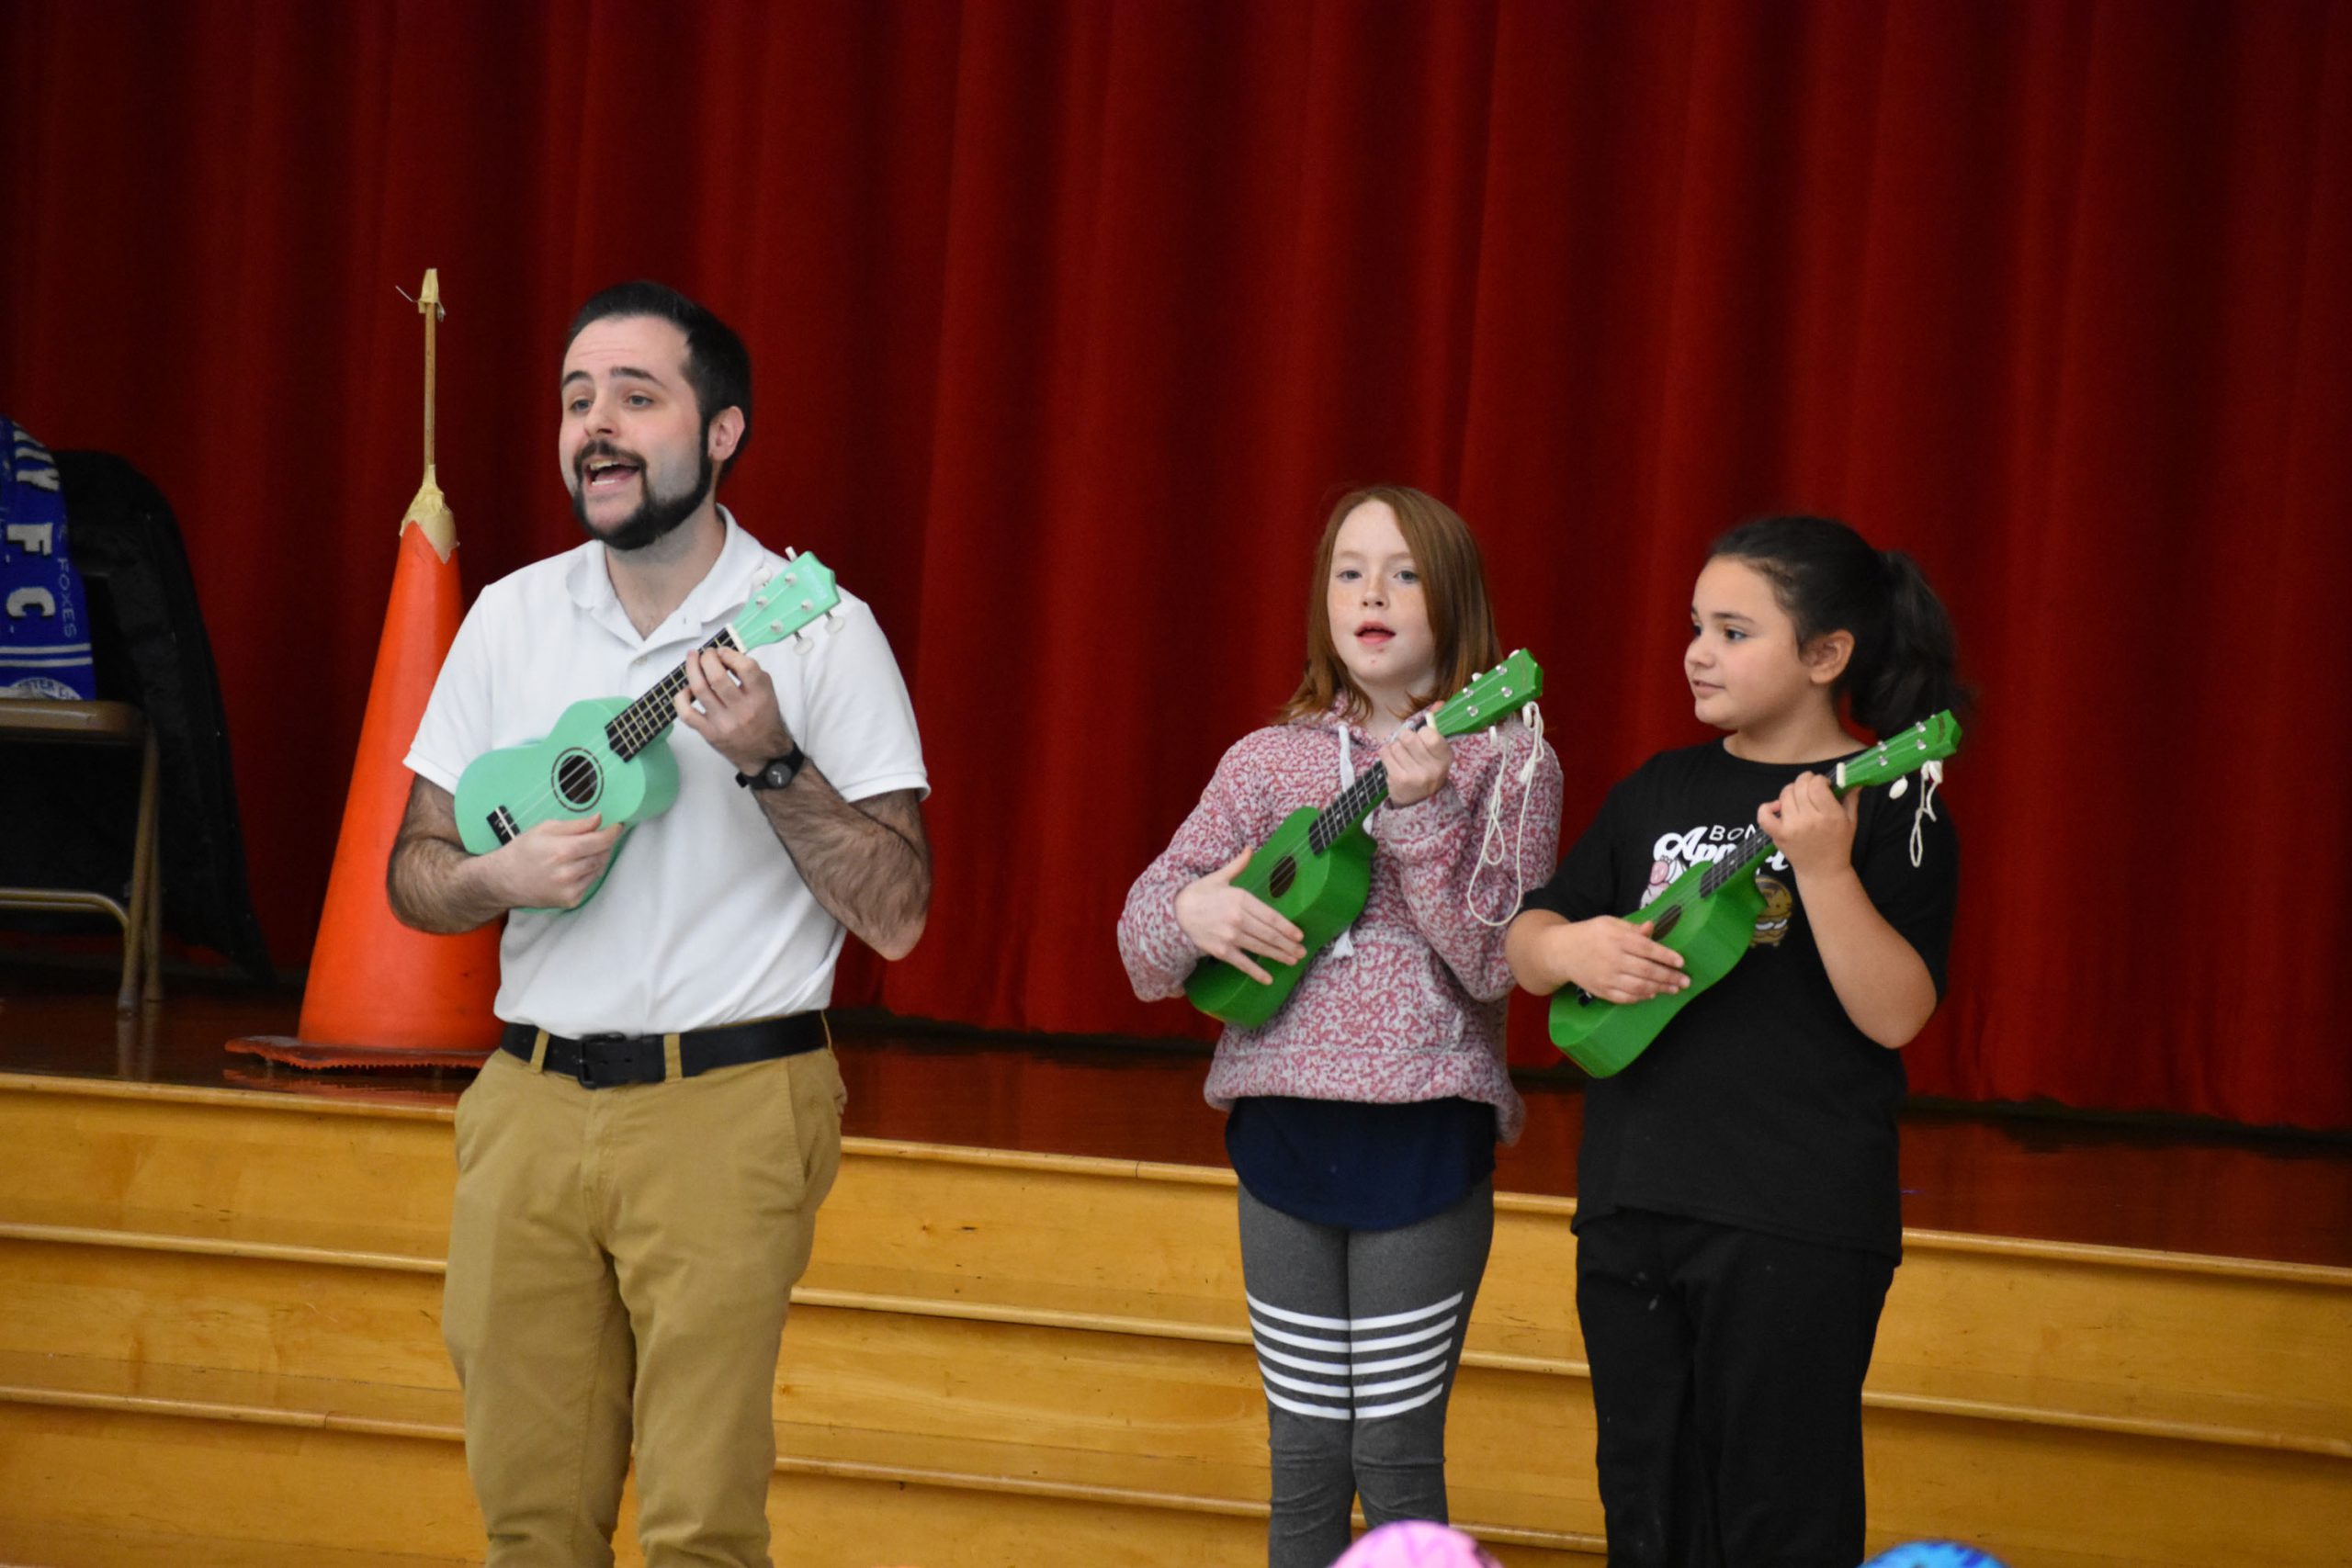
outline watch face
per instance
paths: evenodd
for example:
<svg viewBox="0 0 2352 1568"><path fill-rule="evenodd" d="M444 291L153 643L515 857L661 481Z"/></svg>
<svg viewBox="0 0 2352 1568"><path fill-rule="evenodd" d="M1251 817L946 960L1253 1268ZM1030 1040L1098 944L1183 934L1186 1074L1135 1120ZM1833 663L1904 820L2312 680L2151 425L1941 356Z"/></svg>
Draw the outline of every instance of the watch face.
<svg viewBox="0 0 2352 1568"><path fill-rule="evenodd" d="M763 771L763 782L767 787L774 789L783 789L790 784L794 775L794 770L779 760L770 762Z"/></svg>

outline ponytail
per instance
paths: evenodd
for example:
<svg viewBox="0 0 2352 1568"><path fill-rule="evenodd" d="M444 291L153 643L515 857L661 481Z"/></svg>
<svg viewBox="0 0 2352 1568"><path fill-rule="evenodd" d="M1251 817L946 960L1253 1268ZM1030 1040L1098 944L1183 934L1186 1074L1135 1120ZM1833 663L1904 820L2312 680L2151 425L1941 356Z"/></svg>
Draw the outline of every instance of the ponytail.
<svg viewBox="0 0 2352 1568"><path fill-rule="evenodd" d="M1773 585L1776 601L1793 621L1800 648L1830 631L1847 630L1855 647L1836 691L1848 698L1854 721L1882 739L1943 709L1965 707L1972 694L1958 676L1956 640L1948 613L1912 558L1900 551L1877 551L1843 522L1815 516L1777 516L1744 523L1717 539L1710 556L1741 559Z"/></svg>
<svg viewBox="0 0 2352 1568"><path fill-rule="evenodd" d="M1907 727L1940 710L1965 706L1969 695L1957 672L1956 639L1948 613L1912 557L1899 550L1879 552L1885 586L1884 616L1873 659L1860 670L1854 667L1862 651L1858 637L1857 660L1849 662L1847 686L1855 720L1881 738Z"/></svg>

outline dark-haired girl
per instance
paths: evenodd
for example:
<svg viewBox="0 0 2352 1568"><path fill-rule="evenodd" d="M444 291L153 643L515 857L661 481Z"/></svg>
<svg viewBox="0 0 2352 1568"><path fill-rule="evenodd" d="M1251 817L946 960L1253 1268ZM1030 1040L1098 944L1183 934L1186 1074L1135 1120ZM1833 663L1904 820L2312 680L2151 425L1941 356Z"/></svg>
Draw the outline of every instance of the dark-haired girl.
<svg viewBox="0 0 2352 1568"><path fill-rule="evenodd" d="M1680 956L1654 940L1636 910L1692 863L1720 858L1753 822L1779 851L1758 873L1767 901L1746 959L1681 1011L1630 1066L1588 1087L1578 1178L1577 1301L1598 1416L1597 1460L1611 1565L1847 1568L1865 1555L1860 1390L1901 1240L1894 1112L1906 1081L1899 1055L1939 1004L1957 886L1952 829L1918 778L1895 800L1881 788L1836 796L1826 775L1858 749L1840 715L1881 739L1961 700L1949 617L1907 556L1873 549L1843 523L1806 516L1749 522L1718 540L1694 587L1685 666L1697 717L1725 732L1721 739L1658 754L1616 786L1546 886L1529 897L1508 935L1508 960L1521 985L1541 995L1570 984L1609 1002L1632 1003L1687 987Z"/></svg>

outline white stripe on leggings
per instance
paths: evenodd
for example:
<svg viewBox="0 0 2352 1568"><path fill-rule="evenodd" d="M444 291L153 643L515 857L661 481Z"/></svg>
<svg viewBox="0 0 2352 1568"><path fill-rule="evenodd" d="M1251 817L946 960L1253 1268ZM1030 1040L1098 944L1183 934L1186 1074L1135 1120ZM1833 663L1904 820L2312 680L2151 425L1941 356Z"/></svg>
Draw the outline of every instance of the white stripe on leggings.
<svg viewBox="0 0 2352 1568"><path fill-rule="evenodd" d="M1286 1367L1300 1371L1334 1373L1344 1375L1351 1371L1348 1363L1313 1360L1279 1352L1261 1344L1257 1348L1261 1359L1270 1359Z"/></svg>
<svg viewBox="0 0 2352 1568"><path fill-rule="evenodd" d="M1403 1378L1374 1383L1357 1382L1354 1392L1356 1399L1387 1394L1416 1387L1444 1377L1448 1370L1445 1363L1442 1362L1424 1371Z"/></svg>
<svg viewBox="0 0 2352 1568"><path fill-rule="evenodd" d="M1351 1390L1346 1386L1306 1382L1291 1378L1277 1372L1261 1361L1261 1373L1266 1382L1298 1393L1320 1395L1343 1401L1351 1398Z"/></svg>
<svg viewBox="0 0 2352 1568"><path fill-rule="evenodd" d="M1358 1375L1374 1374L1396 1371L1432 1359L1446 1357L1451 1348L1450 1338L1439 1342L1423 1350L1408 1355L1374 1361L1358 1363L1353 1370Z"/></svg>
<svg viewBox="0 0 2352 1568"><path fill-rule="evenodd" d="M1277 1393L1271 1387L1264 1390L1264 1396L1271 1404L1300 1416L1315 1418L1333 1420L1352 1420L1355 1415L1348 1409L1310 1404L1287 1399Z"/></svg>
<svg viewBox="0 0 2352 1568"><path fill-rule="evenodd" d="M1443 1382L1411 1399L1387 1404L1358 1409L1355 1414L1358 1420L1372 1420L1400 1414L1415 1409L1432 1402L1444 1394L1449 1385Z"/></svg>
<svg viewBox="0 0 2352 1568"><path fill-rule="evenodd" d="M1348 1320L1279 1309L1246 1292L1265 1396L1272 1406L1319 1420L1376 1419L1419 1408L1442 1396L1450 1385L1451 1356L1464 1292L1421 1309ZM1315 1337L1273 1326L1276 1323L1355 1334L1375 1329L1407 1327L1407 1332L1348 1340ZM1346 1362L1286 1353L1276 1345L1349 1357ZM1316 1381L1294 1374L1304 1373L1347 1378L1347 1383ZM1380 1358L1378 1351L1403 1350L1403 1354ZM1407 1396L1380 1403L1392 1393ZM1374 1382L1387 1372L1403 1374Z"/></svg>
<svg viewBox="0 0 2352 1568"><path fill-rule="evenodd" d="M1449 1335L1458 1323L1458 1317L1448 1317L1409 1333L1352 1342L1315 1337L1290 1333L1260 1322L1252 1315L1252 1331L1261 1337L1303 1348L1356 1353L1401 1348Z"/></svg>
<svg viewBox="0 0 2352 1568"><path fill-rule="evenodd" d="M1453 1309L1461 1303L1467 1292L1459 1292L1430 1306L1390 1314L1356 1319L1343 1319L1301 1314L1275 1307L1245 1292L1245 1297L1251 1308L1279 1321L1308 1326L1357 1331L1394 1326Z"/></svg>
<svg viewBox="0 0 2352 1568"><path fill-rule="evenodd" d="M1448 1384L1441 1383L1410 1399L1353 1411L1292 1400L1276 1393L1269 1386L1263 1395L1271 1404L1306 1417L1333 1420L1371 1420L1401 1414L1422 1406L1443 1395Z"/></svg>
<svg viewBox="0 0 2352 1568"><path fill-rule="evenodd" d="M1297 1335L1272 1328L1258 1322L1252 1317L1252 1331L1261 1337L1305 1348L1345 1352L1351 1350L1348 1341L1319 1338Z"/></svg>
<svg viewBox="0 0 2352 1568"><path fill-rule="evenodd" d="M1352 1348L1356 1353L1394 1348L1413 1345L1433 1337L1449 1337L1459 1321L1457 1317L1449 1317L1425 1328L1408 1334L1356 1342Z"/></svg>

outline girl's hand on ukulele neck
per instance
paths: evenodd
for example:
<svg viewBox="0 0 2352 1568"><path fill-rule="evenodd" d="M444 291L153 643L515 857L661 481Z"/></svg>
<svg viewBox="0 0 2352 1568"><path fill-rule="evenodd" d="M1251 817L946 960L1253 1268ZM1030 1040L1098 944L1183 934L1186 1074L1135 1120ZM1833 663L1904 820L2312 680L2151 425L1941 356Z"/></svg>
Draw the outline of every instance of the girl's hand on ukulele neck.
<svg viewBox="0 0 2352 1568"><path fill-rule="evenodd" d="M1388 776L1390 807L1401 808L1412 806L1433 795L1444 784L1451 762L1451 746L1432 723L1399 729L1383 747L1380 758Z"/></svg>
<svg viewBox="0 0 2352 1568"><path fill-rule="evenodd" d="M1824 775L1808 772L1789 784L1777 800L1766 804L1758 810L1758 824L1772 840L1800 881L1834 873L1851 866L1851 847L1858 819L1859 792L1851 792L1840 800Z"/></svg>
<svg viewBox="0 0 2352 1568"><path fill-rule="evenodd" d="M1261 984L1271 983L1272 976L1250 958L1252 953L1294 964L1305 958L1302 931L1250 892L1231 886L1234 878L1248 863L1254 851L1246 849L1221 868L1191 883L1177 895L1173 910L1181 929L1200 953L1225 962Z"/></svg>
<svg viewBox="0 0 2352 1568"><path fill-rule="evenodd" d="M1636 924L1611 915L1566 924L1560 928L1561 966L1566 977L1595 998L1619 1004L1633 1004L1687 988L1690 984L1681 954L1651 939L1653 925L1647 921Z"/></svg>

